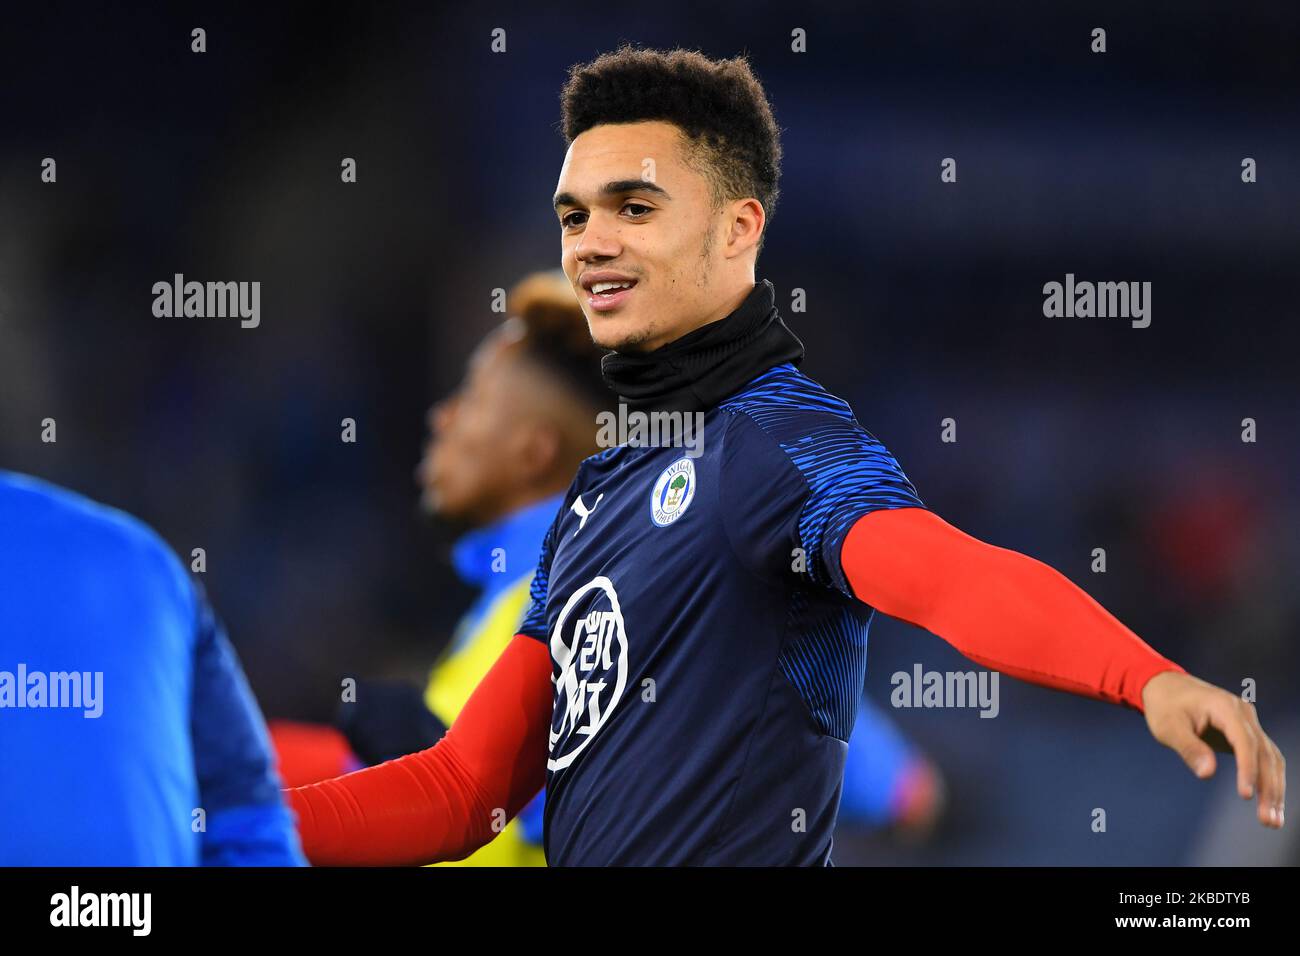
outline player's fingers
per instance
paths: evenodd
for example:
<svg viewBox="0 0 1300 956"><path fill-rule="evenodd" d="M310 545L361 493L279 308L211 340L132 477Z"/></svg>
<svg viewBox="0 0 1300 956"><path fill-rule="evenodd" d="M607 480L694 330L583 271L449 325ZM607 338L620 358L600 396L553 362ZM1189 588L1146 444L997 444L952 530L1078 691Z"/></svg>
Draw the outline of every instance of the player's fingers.
<svg viewBox="0 0 1300 956"><path fill-rule="evenodd" d="M1278 827L1284 825L1285 819L1284 815L1285 807L1286 780L1285 759L1279 748L1270 739L1276 758L1277 774L1279 783L1278 790Z"/></svg>
<svg viewBox="0 0 1300 956"><path fill-rule="evenodd" d="M1185 725L1166 731L1159 739L1178 754L1197 777L1205 779L1213 775L1216 767L1216 760L1212 748L1199 737L1195 724L1189 719Z"/></svg>
<svg viewBox="0 0 1300 956"><path fill-rule="evenodd" d="M1262 822L1277 827L1283 824L1283 807L1285 783L1284 768L1284 761L1280 752L1273 742L1261 730L1259 734L1262 740L1261 753L1260 797L1259 815Z"/></svg>
<svg viewBox="0 0 1300 956"><path fill-rule="evenodd" d="M1233 749L1237 764L1237 786L1239 795L1246 799L1252 798L1256 791L1256 783L1259 773L1259 752L1260 736L1251 727L1245 711L1246 707L1252 706L1239 698L1227 693L1213 701L1208 710L1209 723L1220 730L1228 740Z"/></svg>
<svg viewBox="0 0 1300 956"><path fill-rule="evenodd" d="M1244 702L1243 717L1258 741L1259 767L1257 782L1259 793L1259 815L1261 822L1277 827L1282 826L1285 794L1285 761L1279 749L1263 730L1259 722L1257 710L1252 703Z"/></svg>

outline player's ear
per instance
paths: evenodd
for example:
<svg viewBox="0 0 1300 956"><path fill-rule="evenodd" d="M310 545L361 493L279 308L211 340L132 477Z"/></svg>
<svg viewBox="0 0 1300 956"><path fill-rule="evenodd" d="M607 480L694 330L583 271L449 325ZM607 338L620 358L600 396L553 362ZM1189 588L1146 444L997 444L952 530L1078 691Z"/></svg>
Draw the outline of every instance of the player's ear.
<svg viewBox="0 0 1300 956"><path fill-rule="evenodd" d="M729 259L746 253L757 246L765 227L766 217L762 204L757 198L750 197L730 202L728 206L728 219L729 225L725 253Z"/></svg>

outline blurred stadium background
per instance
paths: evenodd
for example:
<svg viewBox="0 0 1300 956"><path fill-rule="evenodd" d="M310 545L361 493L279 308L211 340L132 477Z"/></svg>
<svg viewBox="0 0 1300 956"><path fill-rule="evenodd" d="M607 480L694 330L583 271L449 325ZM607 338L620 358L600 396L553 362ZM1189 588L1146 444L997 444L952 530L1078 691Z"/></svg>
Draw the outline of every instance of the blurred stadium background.
<svg viewBox="0 0 1300 956"><path fill-rule="evenodd" d="M782 194L758 268L787 304L792 287L807 289L808 313L785 315L809 348L804 370L850 400L864 425L891 448L930 506L968 532L1057 566L1168 657L1226 688L1255 679L1261 718L1285 753L1300 745L1300 535L1297 272L1300 196L1300 19L1293 6L1165 3L1074 10L1026 3L992 11L954 2L908 5L665 4L543 13L499 4L448 12L412 4L328 14L315 5L180 13L26 5L6 11L0 63L0 466L62 483L149 520L182 555L205 548L208 584L267 716L328 721L342 675L422 676L469 597L449 569L449 532L417 522L414 477L428 404L455 385L468 350L495 322L490 292L560 258L550 198L565 149L555 127L565 68L624 40L729 55L748 50L786 135ZM843 832L836 863L1148 865L1298 861L1294 834L1265 832L1231 791L1229 772L1202 786L1147 735L1138 714L1005 680L997 720L970 711L888 711L943 769L951 792L942 826L923 844ZM203 280L261 280L262 326L244 331L234 319L155 319L150 286L178 272ZM1041 286L1070 272L1080 279L1152 281L1153 322L1043 318ZM973 667L939 639L881 617L873 626L867 691L886 708L893 671ZM958 184L939 183L939 161L957 158ZM1088 52L1092 27L1108 29L1108 53ZM58 159L58 185L39 182L43 157ZM357 158L358 183L339 183L341 158ZM1086 825L1095 806L1108 809L1106 836ZM193 26L207 29L208 53L189 52ZM808 53L790 53L792 28L808 30ZM1258 160L1259 183L1240 182L1244 156ZM339 442L342 418L357 419L357 444ZM43 418L57 419L58 443L41 443ZM958 442L939 441L944 417L957 419ZM489 51L494 27L507 29L507 53ZM1244 417L1258 421L1258 442L1240 441ZM1107 573L1090 572L1095 547L1107 549Z"/></svg>

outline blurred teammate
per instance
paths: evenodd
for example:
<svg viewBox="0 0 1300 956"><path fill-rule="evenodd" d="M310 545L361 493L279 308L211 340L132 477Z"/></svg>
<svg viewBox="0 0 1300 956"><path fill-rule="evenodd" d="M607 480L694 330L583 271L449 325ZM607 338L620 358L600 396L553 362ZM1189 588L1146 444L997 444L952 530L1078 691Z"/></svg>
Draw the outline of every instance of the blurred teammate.
<svg viewBox="0 0 1300 956"><path fill-rule="evenodd" d="M971 539L927 509L891 454L857 422L848 406L798 370L804 348L779 317L771 282L755 282L755 263L778 191L780 136L762 87L744 60L711 61L696 53L623 50L574 68L562 96L567 152L554 201L562 235L562 264L582 303L595 343L616 352L602 363L606 381L632 411L703 415L702 455L693 458L671 443L614 446L583 463L545 539L524 624L437 747L291 793L309 858L318 863L421 862L460 856L492 838L494 819L513 816L546 780L546 854L550 864L829 864L846 751L864 675L867 626L875 609L933 631L975 662L1029 681L1140 710L1152 734L1203 777L1214 772L1213 746L1235 752L1239 795L1256 796L1261 823L1282 825L1283 757L1259 726L1253 704L1191 676L1147 645L1058 572L1026 556Z"/></svg>
<svg viewBox="0 0 1300 956"><path fill-rule="evenodd" d="M427 513L469 529L456 543L452 559L460 577L481 589L478 599L458 625L451 644L433 671L424 694L427 708L449 727L478 683L517 633L528 606L534 559L563 494L580 462L596 450L596 415L611 400L598 371L601 351L591 342L577 298L561 272L533 274L516 286L508 300L509 321L485 339L471 359L462 388L430 410L430 441L418 472L423 491L422 504ZM542 799L540 792L498 837L463 862L476 865L544 865Z"/></svg>
<svg viewBox="0 0 1300 956"><path fill-rule="evenodd" d="M194 584L173 552L151 530L129 516L37 480L0 471L0 865L53 866L301 865L305 862L273 768L264 724L235 656L200 587Z"/></svg>
<svg viewBox="0 0 1300 956"><path fill-rule="evenodd" d="M430 440L417 472L423 512L464 530L451 552L456 573L480 592L431 672L424 692L392 682L360 681L356 701L339 709L346 740L323 729L276 722L272 727L289 784L298 784L343 772L349 762L373 764L431 746L441 737L475 687L517 633L528 604L536 554L579 462L596 451L597 413L612 401L600 375L601 350L592 343L581 308L565 276L559 270L532 274L517 284L506 299L509 318L477 346L458 390L429 410ZM544 865L540 795L498 837L462 862L471 865L509 866ZM332 758L311 760L323 750Z"/></svg>

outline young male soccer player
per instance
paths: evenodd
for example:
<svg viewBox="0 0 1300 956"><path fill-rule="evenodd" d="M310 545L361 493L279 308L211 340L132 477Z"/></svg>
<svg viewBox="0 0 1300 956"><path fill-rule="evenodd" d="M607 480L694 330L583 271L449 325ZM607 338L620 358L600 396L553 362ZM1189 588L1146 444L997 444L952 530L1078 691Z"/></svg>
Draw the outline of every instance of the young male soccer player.
<svg viewBox="0 0 1300 956"><path fill-rule="evenodd" d="M602 364L606 382L635 410L702 412L705 422L701 457L667 445L613 447L585 461L544 542L524 624L438 745L426 751L291 793L308 857L318 863L413 863L461 856L490 839L546 779L546 851L549 864L828 864L849 731L865 668L866 629L874 609L926 628L981 664L1029 681L1140 710L1152 734L1204 778L1214 772L1213 745L1235 753L1240 796L1258 795L1260 822L1281 827L1285 764L1248 702L1193 677L1153 650L1062 575L1029 557L974 540L926 509L892 455L856 421L849 407L798 370L804 349L778 315L772 283L755 280L755 262L778 193L779 135L763 90L744 60L712 61L697 53L623 49L573 69L562 97L567 151L554 200L562 231L563 268L578 291L596 344L615 351Z"/></svg>

